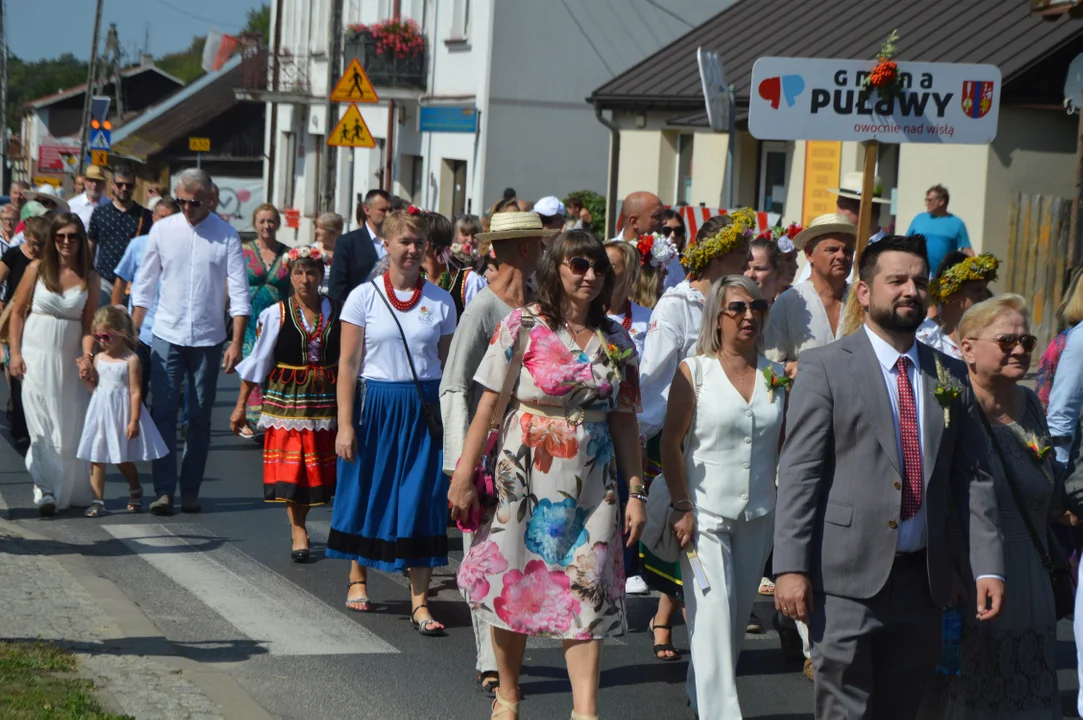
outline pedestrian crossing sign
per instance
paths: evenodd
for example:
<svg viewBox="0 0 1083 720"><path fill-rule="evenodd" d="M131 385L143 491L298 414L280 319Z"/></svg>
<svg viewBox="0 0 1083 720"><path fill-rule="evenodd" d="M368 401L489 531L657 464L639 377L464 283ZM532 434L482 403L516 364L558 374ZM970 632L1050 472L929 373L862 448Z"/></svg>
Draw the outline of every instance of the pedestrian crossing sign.
<svg viewBox="0 0 1083 720"><path fill-rule="evenodd" d="M89 149L93 151L111 151L111 131L103 128L91 130L89 142Z"/></svg>
<svg viewBox="0 0 1083 720"><path fill-rule="evenodd" d="M356 104L351 104L342 118L328 137L327 145L339 147L375 148L376 144Z"/></svg>
<svg viewBox="0 0 1083 720"><path fill-rule="evenodd" d="M379 103L379 98L370 80L358 60L354 57L347 67L341 78L332 91L328 99L333 102L368 103Z"/></svg>

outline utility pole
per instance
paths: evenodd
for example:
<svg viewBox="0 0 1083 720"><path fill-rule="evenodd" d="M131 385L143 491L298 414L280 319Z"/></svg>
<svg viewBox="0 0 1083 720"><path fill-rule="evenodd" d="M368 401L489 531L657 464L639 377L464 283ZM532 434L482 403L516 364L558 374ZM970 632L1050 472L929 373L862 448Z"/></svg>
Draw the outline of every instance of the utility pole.
<svg viewBox="0 0 1083 720"><path fill-rule="evenodd" d="M98 41L104 0L97 0L96 15L94 25L91 51L88 69L88 74L82 118L80 148L78 167L78 175L84 173L88 148L88 138L93 95L95 90L96 68L97 61Z"/></svg>
<svg viewBox="0 0 1083 720"><path fill-rule="evenodd" d="M8 141L9 137L7 111L8 83L8 48L4 26L5 2L0 0L0 180L4 179L5 172L8 166Z"/></svg>
<svg viewBox="0 0 1083 720"><path fill-rule="evenodd" d="M342 55L343 19L343 0L334 0L331 4L328 43L328 78L327 82L328 94L335 85L339 76L340 59ZM319 210L325 212L333 211L335 206L337 157L337 148L327 145L324 161L323 191ZM326 107L325 133L330 134L337 122L334 111L336 105L327 100ZM352 158L353 148L347 150ZM352 198L347 201L352 204Z"/></svg>
<svg viewBox="0 0 1083 720"><path fill-rule="evenodd" d="M107 79L111 77L114 85L115 100L116 106L115 112L118 119L122 118L124 113L122 78L122 54L116 24L111 22L106 38L104 50L104 65L106 70L103 74L103 78Z"/></svg>

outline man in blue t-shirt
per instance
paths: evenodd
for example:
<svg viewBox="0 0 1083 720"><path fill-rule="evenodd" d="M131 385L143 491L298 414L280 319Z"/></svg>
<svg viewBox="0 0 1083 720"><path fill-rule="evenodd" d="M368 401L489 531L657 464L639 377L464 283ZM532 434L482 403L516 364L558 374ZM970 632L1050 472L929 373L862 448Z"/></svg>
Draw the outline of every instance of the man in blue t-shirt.
<svg viewBox="0 0 1083 720"><path fill-rule="evenodd" d="M969 256L974 255L965 225L962 220L948 212L949 192L941 185L935 185L926 192L925 204L927 211L916 216L907 231L907 235L919 234L925 236L930 275L935 275L943 258L950 252L958 250Z"/></svg>

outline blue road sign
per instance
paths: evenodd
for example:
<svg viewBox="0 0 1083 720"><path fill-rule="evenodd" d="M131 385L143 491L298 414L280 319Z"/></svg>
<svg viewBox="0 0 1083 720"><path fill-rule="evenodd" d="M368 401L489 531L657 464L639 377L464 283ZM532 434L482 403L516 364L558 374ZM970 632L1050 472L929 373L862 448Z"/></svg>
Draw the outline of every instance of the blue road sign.
<svg viewBox="0 0 1083 720"><path fill-rule="evenodd" d="M90 133L89 144L89 150L95 150L107 151L111 150L111 130L100 128L98 129L92 129Z"/></svg>
<svg viewBox="0 0 1083 720"><path fill-rule="evenodd" d="M429 106L420 108L419 128L420 132L444 132L477 133L478 113L475 107L451 106Z"/></svg>

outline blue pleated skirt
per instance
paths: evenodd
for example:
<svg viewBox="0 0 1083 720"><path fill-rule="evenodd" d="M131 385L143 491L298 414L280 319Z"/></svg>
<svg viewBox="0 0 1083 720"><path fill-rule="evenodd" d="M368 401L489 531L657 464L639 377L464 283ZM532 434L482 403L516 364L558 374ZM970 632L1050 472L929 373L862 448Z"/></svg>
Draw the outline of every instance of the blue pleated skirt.
<svg viewBox="0 0 1083 720"><path fill-rule="evenodd" d="M355 404L356 455L353 463L339 459L337 469L338 481L326 556L354 560L364 566L390 572L410 567L433 567L447 565L447 499L449 480L442 470L442 447L430 438L415 383L366 380ZM439 408L439 379L421 382L426 401Z"/></svg>

